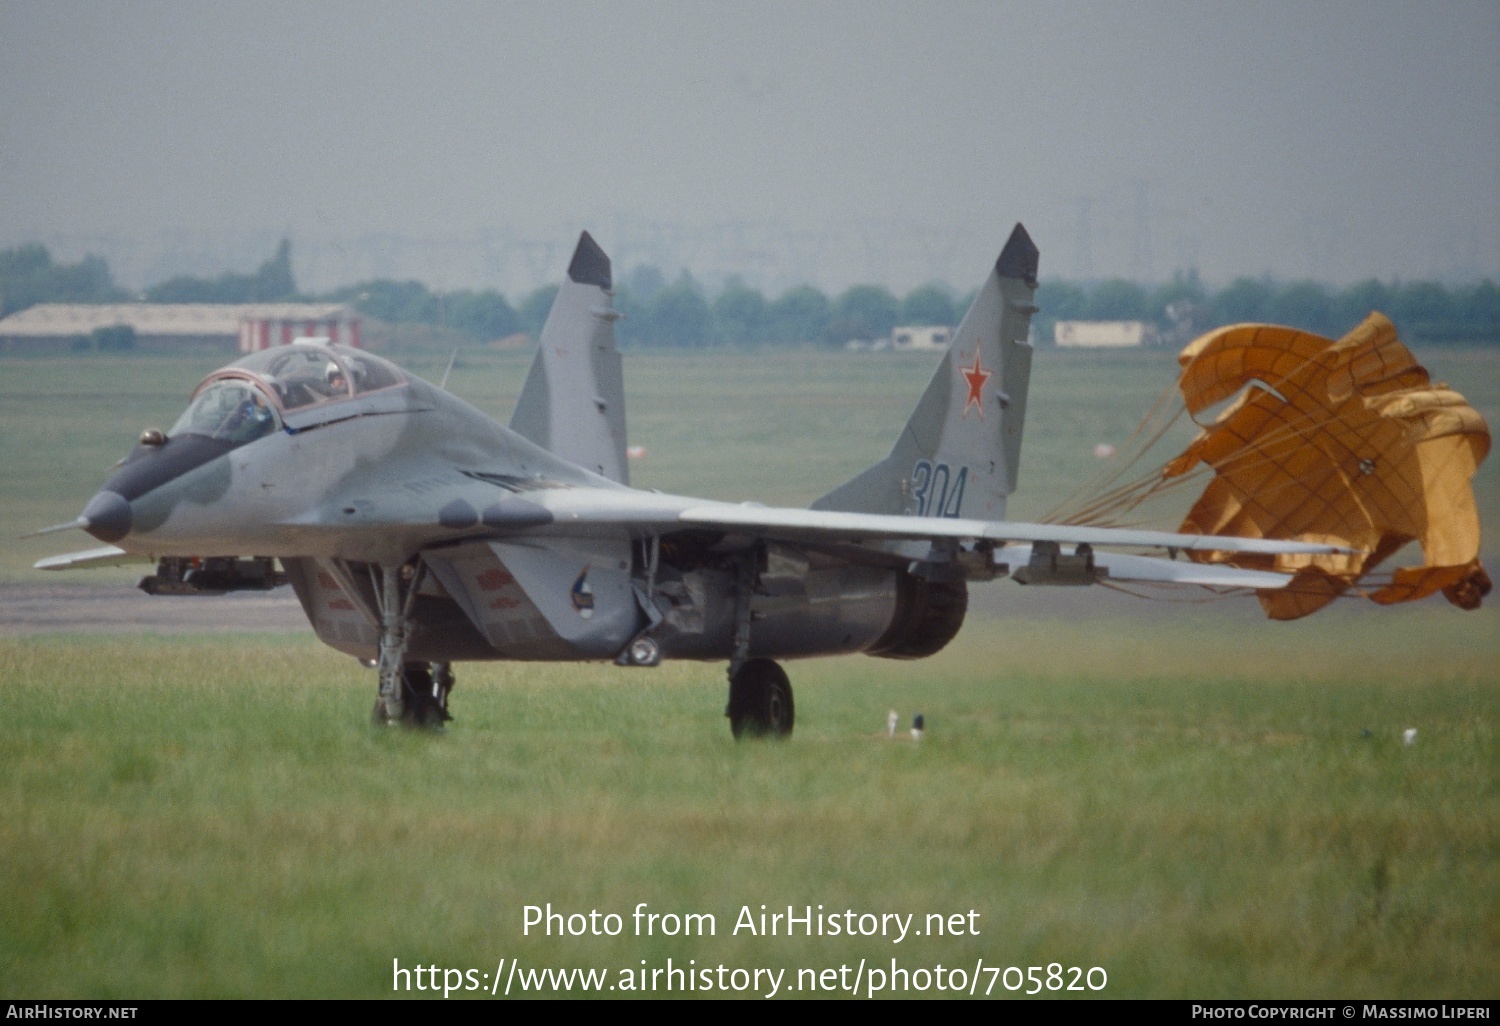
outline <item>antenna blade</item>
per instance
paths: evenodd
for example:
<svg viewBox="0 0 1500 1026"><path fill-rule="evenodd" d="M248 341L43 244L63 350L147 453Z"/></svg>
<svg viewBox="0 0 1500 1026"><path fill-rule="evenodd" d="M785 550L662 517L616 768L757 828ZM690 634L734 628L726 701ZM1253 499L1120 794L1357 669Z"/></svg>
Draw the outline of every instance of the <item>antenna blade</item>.
<svg viewBox="0 0 1500 1026"><path fill-rule="evenodd" d="M456 358L459 350L457 345L451 355L440 384L440 389L447 390L447 383L452 370L456 362Z"/></svg>

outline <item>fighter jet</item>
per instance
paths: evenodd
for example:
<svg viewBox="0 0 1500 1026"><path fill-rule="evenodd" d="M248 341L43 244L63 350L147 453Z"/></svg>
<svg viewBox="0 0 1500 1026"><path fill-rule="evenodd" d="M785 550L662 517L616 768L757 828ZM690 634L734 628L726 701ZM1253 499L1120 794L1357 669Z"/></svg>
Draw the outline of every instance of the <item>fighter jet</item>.
<svg viewBox="0 0 1500 1026"><path fill-rule="evenodd" d="M47 530L82 528L108 547L41 560L36 567L53 570L147 558L157 564L141 587L154 594L210 594L291 584L320 640L379 669L373 721L434 727L448 721L454 663L470 660L603 661L647 669L669 659L728 661L728 720L734 736L789 736L795 721L793 690L779 660L847 653L915 660L941 652L964 624L969 584L1008 576L1028 585L1090 584L1104 578L1263 588L1283 586L1289 575L1101 551L1105 547L1269 553L1346 551L1322 544L1008 522L1005 502L1017 485L1032 349L1028 343L1039 251L1017 223L889 455L803 509L729 503L633 489L628 480L622 363L614 345L611 261L586 232L577 244L509 426L376 355L314 339L251 354L206 377L170 431L148 430L74 521Z"/></svg>

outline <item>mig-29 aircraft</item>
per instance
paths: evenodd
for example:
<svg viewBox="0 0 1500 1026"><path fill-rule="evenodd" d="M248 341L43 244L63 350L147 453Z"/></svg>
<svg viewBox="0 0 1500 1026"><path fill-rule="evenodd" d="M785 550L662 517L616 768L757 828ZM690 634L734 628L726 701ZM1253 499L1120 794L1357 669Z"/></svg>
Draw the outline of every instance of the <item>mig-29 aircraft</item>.
<svg viewBox="0 0 1500 1026"><path fill-rule="evenodd" d="M587 232L580 238L508 428L447 392L370 353L310 339L252 354L208 376L170 432L148 430L75 520L46 530L82 528L109 547L41 560L38 569L61 569L151 558L158 565L141 587L159 594L213 594L290 583L318 636L328 645L379 667L375 721L435 726L447 720L453 663L468 660L610 661L645 668L667 659L728 660L728 716L734 735L790 735L794 721L793 689L777 660L846 653L915 660L943 650L965 621L968 583L1009 575L1024 584L1089 584L1103 578L1265 589L1283 587L1290 574L1095 551L1100 546L1264 554L1348 552L1329 544L1005 521L1006 499L1016 487L1032 351L1028 343L1039 251L1018 223L888 457L801 510L704 500L629 488L621 359L614 346L611 262Z"/></svg>

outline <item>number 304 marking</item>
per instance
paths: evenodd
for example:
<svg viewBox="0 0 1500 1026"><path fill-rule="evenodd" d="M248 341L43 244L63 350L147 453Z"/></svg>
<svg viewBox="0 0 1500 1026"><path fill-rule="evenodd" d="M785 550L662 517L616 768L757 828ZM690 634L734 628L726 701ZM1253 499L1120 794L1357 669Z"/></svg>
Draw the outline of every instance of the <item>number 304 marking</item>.
<svg viewBox="0 0 1500 1026"><path fill-rule="evenodd" d="M924 459L915 464L911 478L913 495L918 505L916 515L955 518L959 517L968 470L967 466L960 467L955 475L945 463L934 463Z"/></svg>

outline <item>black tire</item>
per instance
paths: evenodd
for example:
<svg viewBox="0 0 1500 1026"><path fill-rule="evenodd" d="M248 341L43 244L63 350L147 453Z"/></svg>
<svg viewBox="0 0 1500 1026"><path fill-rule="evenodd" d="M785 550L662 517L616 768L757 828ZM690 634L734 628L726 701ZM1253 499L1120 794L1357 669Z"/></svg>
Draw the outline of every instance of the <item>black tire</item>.
<svg viewBox="0 0 1500 1026"><path fill-rule="evenodd" d="M771 659L758 658L748 661L731 680L727 714L730 719L733 736L737 739L749 737L785 738L792 734L795 716L793 693L788 677L779 665Z"/></svg>
<svg viewBox="0 0 1500 1026"><path fill-rule="evenodd" d="M452 676L445 666L442 694L434 696L434 680L431 666L426 663L406 663L403 668L403 710L399 721L403 726L440 731L451 718L446 709L447 690L451 688ZM383 698L377 698L372 714L372 723L377 726L393 723Z"/></svg>

